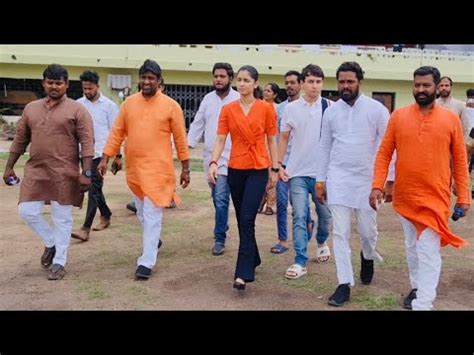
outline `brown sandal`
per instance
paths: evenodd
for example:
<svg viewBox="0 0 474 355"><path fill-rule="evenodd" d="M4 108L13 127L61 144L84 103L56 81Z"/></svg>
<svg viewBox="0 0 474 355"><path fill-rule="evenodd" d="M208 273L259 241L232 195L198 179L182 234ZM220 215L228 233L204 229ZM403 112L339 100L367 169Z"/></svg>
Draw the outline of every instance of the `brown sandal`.
<svg viewBox="0 0 474 355"><path fill-rule="evenodd" d="M271 207L267 207L265 213L265 215L273 215L274 213L273 209Z"/></svg>

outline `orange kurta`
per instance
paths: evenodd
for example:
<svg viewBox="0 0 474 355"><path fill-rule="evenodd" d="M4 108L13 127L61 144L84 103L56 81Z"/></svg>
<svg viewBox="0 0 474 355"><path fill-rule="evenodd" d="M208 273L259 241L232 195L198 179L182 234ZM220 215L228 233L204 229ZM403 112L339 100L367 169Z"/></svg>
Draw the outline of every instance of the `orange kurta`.
<svg viewBox="0 0 474 355"><path fill-rule="evenodd" d="M413 104L393 112L389 121L387 129L376 158L372 188L382 189L384 185L390 160L395 149L397 153L393 202L393 206L396 211L415 225L418 237L425 228L429 227L440 235L442 246L450 244L456 247L464 246L468 244L465 240L451 232L448 227L448 219L450 214L451 180L450 157L453 157L453 172L459 203L470 204L469 181L466 153L461 123L457 115L436 104L428 114L424 115L417 104Z"/></svg>
<svg viewBox="0 0 474 355"><path fill-rule="evenodd" d="M220 115L217 134L222 135L226 135L230 133L232 141L232 145L228 167L236 169L263 169L271 167L271 162L266 143L266 136L277 136L277 126L276 113L272 105L258 99L253 104L249 111L247 116L245 116L240 106L240 101L238 100L223 106Z"/></svg>
<svg viewBox="0 0 474 355"><path fill-rule="evenodd" d="M119 114L109 135L104 152L109 157L118 153L120 145L125 138L126 171L127 183L133 193L142 199L146 196L151 199L156 206L163 207L169 206L173 199L177 204L181 201L175 193L176 183L171 142L171 133L174 140L179 160L189 160L189 152L187 144L185 125L182 110L178 103L164 94L157 92L153 97L146 99L140 92L127 98L125 102L121 105Z"/></svg>

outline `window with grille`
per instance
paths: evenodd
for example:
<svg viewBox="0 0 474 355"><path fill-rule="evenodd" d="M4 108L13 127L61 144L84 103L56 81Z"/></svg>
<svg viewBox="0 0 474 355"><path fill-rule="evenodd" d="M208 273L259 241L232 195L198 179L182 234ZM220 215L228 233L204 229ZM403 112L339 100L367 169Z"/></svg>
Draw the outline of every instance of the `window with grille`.
<svg viewBox="0 0 474 355"><path fill-rule="evenodd" d="M202 100L205 95L213 90L213 86L199 85L190 85L170 84L166 83L166 94L175 100L179 103L183 111L185 119L186 129L188 130L190 125L194 119L194 117L198 110L200 104Z"/></svg>

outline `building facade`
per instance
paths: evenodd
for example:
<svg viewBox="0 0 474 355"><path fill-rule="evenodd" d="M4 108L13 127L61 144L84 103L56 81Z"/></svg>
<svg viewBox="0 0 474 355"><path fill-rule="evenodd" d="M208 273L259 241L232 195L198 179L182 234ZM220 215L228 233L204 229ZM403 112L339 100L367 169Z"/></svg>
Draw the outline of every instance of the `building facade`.
<svg viewBox="0 0 474 355"><path fill-rule="evenodd" d="M391 110L413 102L412 91L413 71L422 65L431 65L437 67L443 75L449 76L454 80L453 96L464 101L466 90L474 86L474 53L433 49L405 48L401 50L384 46L310 45L0 45L0 108L10 108L15 115L20 114L25 104L43 95L41 83L43 69L52 62L66 66L70 75L70 88L68 95L74 98L82 96L79 76L85 70L96 70L101 78L100 85L103 93L119 104L124 93L138 91L138 69L147 58L156 60L162 68L167 94L177 100L183 108L188 126L192 120L202 98L211 88L211 72L214 62L230 62L236 71L240 66L248 64L255 66L259 72L261 88L268 82L275 82L283 88L283 75L289 70L299 70L310 63L319 65L326 75L323 96L337 98L336 68L344 61L357 61L365 71L364 93L381 101Z"/></svg>

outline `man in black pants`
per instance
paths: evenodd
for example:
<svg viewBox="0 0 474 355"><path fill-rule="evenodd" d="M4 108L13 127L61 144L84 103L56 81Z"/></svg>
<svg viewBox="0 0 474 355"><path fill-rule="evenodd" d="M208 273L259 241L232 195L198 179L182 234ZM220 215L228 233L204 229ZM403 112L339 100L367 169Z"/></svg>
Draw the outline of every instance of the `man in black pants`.
<svg viewBox="0 0 474 355"><path fill-rule="evenodd" d="M97 174L97 167L101 159L102 154L109 132L113 125L118 113L118 108L116 104L99 92L99 77L96 72L86 71L80 77L84 96L77 101L85 106L91 115L93 120L95 143L95 150L91 173L92 183L91 187L89 191L86 217L83 225L80 230L71 234L72 237L83 241L88 241L91 228L98 207L101 215L100 223L92 230L100 231L110 226L110 221L112 213L107 205L105 198L102 191L103 183L103 179ZM114 165L121 166L121 155L117 155L114 162Z"/></svg>

